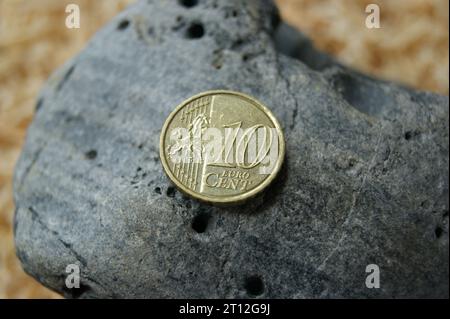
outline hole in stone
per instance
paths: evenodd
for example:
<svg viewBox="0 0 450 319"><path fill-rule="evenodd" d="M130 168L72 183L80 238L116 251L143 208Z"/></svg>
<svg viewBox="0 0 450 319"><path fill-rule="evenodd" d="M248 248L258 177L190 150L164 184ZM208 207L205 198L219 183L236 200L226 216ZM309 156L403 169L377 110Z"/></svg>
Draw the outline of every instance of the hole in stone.
<svg viewBox="0 0 450 319"><path fill-rule="evenodd" d="M117 28L118 30L122 31L128 28L129 24L130 24L129 20L122 20L119 24Z"/></svg>
<svg viewBox="0 0 450 319"><path fill-rule="evenodd" d="M179 4L187 8L191 8L197 5L198 4L198 0L178 0Z"/></svg>
<svg viewBox="0 0 450 319"><path fill-rule="evenodd" d="M438 227L435 228L435 234L436 238L440 238L441 237L443 233L443 229L442 228L438 226Z"/></svg>
<svg viewBox="0 0 450 319"><path fill-rule="evenodd" d="M208 213L199 213L199 214L195 216L192 222L192 229L198 233L204 233L208 227L209 221L211 217Z"/></svg>
<svg viewBox="0 0 450 319"><path fill-rule="evenodd" d="M176 192L174 187L168 187L166 193L167 196L170 197L175 197L175 192Z"/></svg>
<svg viewBox="0 0 450 319"><path fill-rule="evenodd" d="M98 155L96 150L91 150L85 153L85 157L90 160L92 160L96 158L97 156Z"/></svg>
<svg viewBox="0 0 450 319"><path fill-rule="evenodd" d="M412 137L412 132L409 131L405 133L404 137L406 140L410 140Z"/></svg>
<svg viewBox="0 0 450 319"><path fill-rule="evenodd" d="M430 207L430 202L427 200L425 200L421 202L420 206L425 209L426 209Z"/></svg>
<svg viewBox="0 0 450 319"><path fill-rule="evenodd" d="M204 29L203 25L200 23L192 23L188 28L186 32L186 37L190 39L197 39L202 38L205 32Z"/></svg>
<svg viewBox="0 0 450 319"><path fill-rule="evenodd" d="M348 166L349 168L353 168L355 166L356 162L357 161L353 158L352 158L348 160Z"/></svg>
<svg viewBox="0 0 450 319"><path fill-rule="evenodd" d="M159 194L163 193L161 191L161 188L159 187L155 187L154 192L155 190L155 193Z"/></svg>
<svg viewBox="0 0 450 319"><path fill-rule="evenodd" d="M416 131L408 131L406 132L405 132L404 136L405 140L409 141L410 140L418 136L420 133Z"/></svg>
<svg viewBox="0 0 450 319"><path fill-rule="evenodd" d="M246 291L249 296L258 296L264 293L264 284L262 280L259 276L250 276L245 279L244 287Z"/></svg>
<svg viewBox="0 0 450 319"><path fill-rule="evenodd" d="M232 48L235 49L236 49L244 45L244 43L245 43L243 39L240 38L238 39L233 43Z"/></svg>

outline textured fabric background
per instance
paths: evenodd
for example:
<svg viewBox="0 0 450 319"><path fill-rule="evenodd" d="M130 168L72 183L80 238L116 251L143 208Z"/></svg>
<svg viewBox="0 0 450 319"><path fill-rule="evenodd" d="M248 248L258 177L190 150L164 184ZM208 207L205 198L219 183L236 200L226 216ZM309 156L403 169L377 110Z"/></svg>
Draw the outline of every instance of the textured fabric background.
<svg viewBox="0 0 450 319"><path fill-rule="evenodd" d="M58 298L59 296L47 290L23 272L15 255L12 230L12 218L14 210L12 190L12 176L15 163L19 155L26 129L31 120L36 96L40 88L51 72L79 51L94 32L133 0L0 0L0 298ZM284 19L310 36L318 47L334 55L342 62L379 77L396 80L415 87L448 94L449 71L448 0L399 0L381 1L353 0L349 1L335 0L277 0ZM365 8L368 3L378 3L381 9L381 29L366 29L365 24ZM69 3L79 4L81 11L81 29L65 29L65 6Z"/></svg>

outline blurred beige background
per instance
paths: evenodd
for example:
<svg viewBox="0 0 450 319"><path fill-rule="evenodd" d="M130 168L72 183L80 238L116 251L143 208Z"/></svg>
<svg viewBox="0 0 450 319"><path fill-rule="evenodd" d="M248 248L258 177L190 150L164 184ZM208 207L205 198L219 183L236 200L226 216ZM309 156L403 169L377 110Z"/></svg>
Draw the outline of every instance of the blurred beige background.
<svg viewBox="0 0 450 319"><path fill-rule="evenodd" d="M19 155L26 129L32 118L35 99L40 88L51 72L65 61L81 50L93 33L133 0L0 0L0 298L58 298L59 296L47 290L23 272L15 255L12 235L12 219L14 208L12 190L12 176L15 163ZM395 80L417 88L433 91L448 95L449 89L449 0L277 0L283 18L310 36L318 47L336 56L341 62L378 77ZM65 29L65 6L70 3L79 4L81 11L81 29ZM379 4L381 11L381 29L365 29L365 6L370 3Z"/></svg>

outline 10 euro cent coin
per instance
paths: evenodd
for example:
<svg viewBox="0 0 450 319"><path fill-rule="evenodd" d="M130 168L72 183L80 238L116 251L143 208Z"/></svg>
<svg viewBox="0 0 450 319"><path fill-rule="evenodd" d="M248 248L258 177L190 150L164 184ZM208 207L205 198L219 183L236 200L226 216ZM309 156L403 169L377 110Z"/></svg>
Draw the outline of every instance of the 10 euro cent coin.
<svg viewBox="0 0 450 319"><path fill-rule="evenodd" d="M185 193L197 199L211 203L224 204L241 203L259 193L272 182L281 168L285 153L285 144L282 130L277 120L268 108L254 98L241 93L230 91L208 91L192 97L182 103L169 115L162 129L160 140L160 156L164 170L174 184Z"/></svg>

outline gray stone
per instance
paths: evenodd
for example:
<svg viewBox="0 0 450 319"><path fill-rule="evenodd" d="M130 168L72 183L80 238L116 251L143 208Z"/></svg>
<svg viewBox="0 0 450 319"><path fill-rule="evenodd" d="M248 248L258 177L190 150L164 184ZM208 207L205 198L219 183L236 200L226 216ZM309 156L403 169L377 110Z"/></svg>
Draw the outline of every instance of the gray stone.
<svg viewBox="0 0 450 319"><path fill-rule="evenodd" d="M375 80L343 67L313 49L308 40L282 25L280 30L276 8L268 1L239 1L199 0L197 5L186 9L180 1L142 1L128 8L95 36L84 51L51 77L43 91L15 174L15 237L18 255L26 272L47 286L69 297L233 298L248 297L278 298L355 297L363 298L448 297L448 200L449 102L447 97L416 91L391 83ZM175 106L192 95L209 89L231 89L250 94L269 106L284 127L287 147L286 161L279 178L263 195L242 206L226 208L214 207L191 200L175 190L164 174L158 156L159 133L164 121ZM81 269L81 289L68 289L65 285L67 264L78 264ZM369 263L378 265L381 273L381 288L366 289L366 267Z"/></svg>

